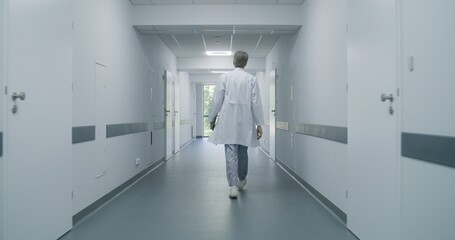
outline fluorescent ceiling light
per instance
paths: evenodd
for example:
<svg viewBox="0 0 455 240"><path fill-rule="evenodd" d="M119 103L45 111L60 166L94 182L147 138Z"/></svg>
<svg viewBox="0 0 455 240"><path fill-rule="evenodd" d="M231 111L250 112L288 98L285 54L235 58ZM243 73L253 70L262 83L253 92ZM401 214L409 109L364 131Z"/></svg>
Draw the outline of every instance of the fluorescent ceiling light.
<svg viewBox="0 0 455 240"><path fill-rule="evenodd" d="M230 56L232 55L232 51L206 51L206 54L210 56Z"/></svg>
<svg viewBox="0 0 455 240"><path fill-rule="evenodd" d="M213 70L210 72L216 74L222 74L230 72L228 71L223 71L217 70L219 71Z"/></svg>

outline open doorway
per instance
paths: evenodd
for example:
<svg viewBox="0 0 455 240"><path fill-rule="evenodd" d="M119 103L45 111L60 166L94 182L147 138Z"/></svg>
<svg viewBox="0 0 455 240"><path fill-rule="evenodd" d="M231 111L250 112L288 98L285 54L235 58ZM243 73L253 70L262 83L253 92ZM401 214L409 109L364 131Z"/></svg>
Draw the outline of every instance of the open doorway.
<svg viewBox="0 0 455 240"><path fill-rule="evenodd" d="M203 137L209 137L211 133L209 116L211 107L211 103L216 84L203 84Z"/></svg>

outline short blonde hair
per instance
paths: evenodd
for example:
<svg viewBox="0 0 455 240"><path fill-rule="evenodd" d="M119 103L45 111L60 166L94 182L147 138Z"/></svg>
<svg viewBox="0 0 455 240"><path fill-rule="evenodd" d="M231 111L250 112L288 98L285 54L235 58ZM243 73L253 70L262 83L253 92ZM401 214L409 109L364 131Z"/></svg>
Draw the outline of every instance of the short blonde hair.
<svg viewBox="0 0 455 240"><path fill-rule="evenodd" d="M234 56L234 58L233 63L235 67L243 68L247 65L248 59L248 54L246 52L242 51L237 51Z"/></svg>

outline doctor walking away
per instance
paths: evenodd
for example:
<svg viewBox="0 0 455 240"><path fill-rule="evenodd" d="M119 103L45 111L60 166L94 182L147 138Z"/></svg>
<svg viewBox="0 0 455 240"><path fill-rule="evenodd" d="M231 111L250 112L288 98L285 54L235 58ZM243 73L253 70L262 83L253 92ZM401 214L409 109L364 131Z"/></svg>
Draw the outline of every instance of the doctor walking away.
<svg viewBox="0 0 455 240"><path fill-rule="evenodd" d="M225 144L226 167L227 179L230 189L229 198L237 198L240 190L244 188L247 182L248 164L248 156L247 151L248 147L259 147L259 140L262 136L262 129L261 127L264 123L264 119L260 94L258 83L256 77L244 71L248 61L248 53L241 51L235 53L233 61L235 68L234 70L221 76L216 86L212 101L211 110L209 117L210 123L210 128L214 131L209 138L209 142L216 144ZM215 125L216 117L218 116L218 120Z"/></svg>

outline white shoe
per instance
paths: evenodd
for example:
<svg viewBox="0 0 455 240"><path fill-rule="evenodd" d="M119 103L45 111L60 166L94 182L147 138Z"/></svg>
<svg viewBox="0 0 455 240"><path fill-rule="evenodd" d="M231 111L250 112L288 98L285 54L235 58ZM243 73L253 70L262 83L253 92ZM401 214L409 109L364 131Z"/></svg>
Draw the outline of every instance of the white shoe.
<svg viewBox="0 0 455 240"><path fill-rule="evenodd" d="M247 183L247 181L245 178L244 180L240 180L237 186L239 191L243 190L243 189Z"/></svg>
<svg viewBox="0 0 455 240"><path fill-rule="evenodd" d="M237 198L238 196L238 187L236 186L231 186L230 188L230 192L229 197L232 198Z"/></svg>

